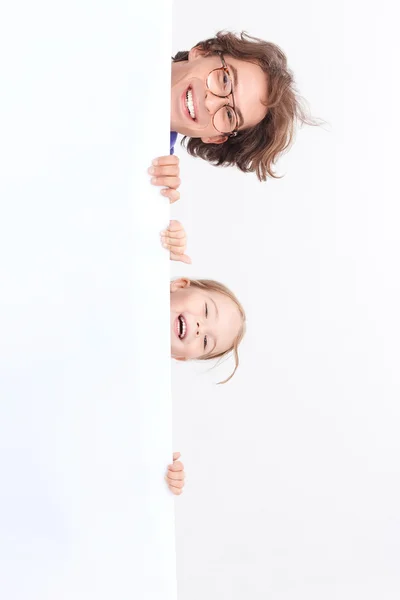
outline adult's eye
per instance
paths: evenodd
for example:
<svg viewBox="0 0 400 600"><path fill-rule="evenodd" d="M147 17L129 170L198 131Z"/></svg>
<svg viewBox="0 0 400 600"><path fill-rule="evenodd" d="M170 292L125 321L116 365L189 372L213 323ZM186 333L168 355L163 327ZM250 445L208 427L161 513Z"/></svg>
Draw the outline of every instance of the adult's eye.
<svg viewBox="0 0 400 600"><path fill-rule="evenodd" d="M230 124L233 124L235 120L233 111L229 107L226 109L226 113L229 120Z"/></svg>

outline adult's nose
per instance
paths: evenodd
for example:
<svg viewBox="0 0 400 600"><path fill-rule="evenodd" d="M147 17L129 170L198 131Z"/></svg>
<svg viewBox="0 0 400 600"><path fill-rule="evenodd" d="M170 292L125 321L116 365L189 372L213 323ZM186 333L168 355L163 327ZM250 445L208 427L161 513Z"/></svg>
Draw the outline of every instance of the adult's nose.
<svg viewBox="0 0 400 600"><path fill-rule="evenodd" d="M227 98L221 98L214 95L211 92L207 91L205 102L205 104L206 108L210 115L214 115L217 111L228 103L228 102Z"/></svg>

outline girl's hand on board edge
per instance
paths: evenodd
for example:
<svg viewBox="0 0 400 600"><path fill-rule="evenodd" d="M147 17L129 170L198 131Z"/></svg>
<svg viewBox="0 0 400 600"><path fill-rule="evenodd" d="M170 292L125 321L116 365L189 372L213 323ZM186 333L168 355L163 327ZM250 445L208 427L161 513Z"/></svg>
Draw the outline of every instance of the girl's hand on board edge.
<svg viewBox="0 0 400 600"><path fill-rule="evenodd" d="M179 261L184 263L191 264L191 258L185 254L187 239L186 233L181 223L175 220L171 220L169 227L160 234L162 246L170 251L170 260Z"/></svg>
<svg viewBox="0 0 400 600"><path fill-rule="evenodd" d="M178 460L181 455L178 451L173 454L173 463L168 466L167 474L165 477L165 479L171 492L175 495L181 495L183 491L185 477L184 466L182 462Z"/></svg>

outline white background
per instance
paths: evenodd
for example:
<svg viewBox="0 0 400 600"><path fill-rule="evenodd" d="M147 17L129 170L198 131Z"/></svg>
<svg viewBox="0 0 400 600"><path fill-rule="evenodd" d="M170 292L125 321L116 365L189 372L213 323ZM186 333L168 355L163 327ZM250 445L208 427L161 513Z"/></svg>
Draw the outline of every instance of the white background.
<svg viewBox="0 0 400 600"><path fill-rule="evenodd" d="M155 155L165 154L169 151L171 4L165 0L137 7L130 1L96 3L89 0L64 3L43 0L33 3L22 1L10 3L0 14L0 481L0 596L6 600L104 600L108 599L175 600L176 576L173 499L163 478L172 457L172 413L170 387L169 260L159 241L159 231L168 224L169 205L150 184L147 169ZM146 61L135 60L147 44Z"/></svg>
<svg viewBox="0 0 400 600"><path fill-rule="evenodd" d="M206 0L193 8L182 0L175 0L173 50L187 49L223 28L248 32L279 44L286 52L300 90L310 104L313 115L327 121L326 127L301 129L294 147L278 166L283 179L262 184L253 175L212 167L176 148L181 160L182 200L171 212L187 226L192 267L173 263L173 275L217 278L235 290L248 312L248 332L241 350L241 364L233 380L224 386L214 385L230 372L231 362L210 371L207 364L173 364L174 449L182 452L188 479L184 495L176 501L178 568L178 593L180 600L265 600L398 599L400 595L400 331L399 234L400 220L398 171L399 107L398 63L399 41L392 2L267 2L258 1L218 3Z"/></svg>

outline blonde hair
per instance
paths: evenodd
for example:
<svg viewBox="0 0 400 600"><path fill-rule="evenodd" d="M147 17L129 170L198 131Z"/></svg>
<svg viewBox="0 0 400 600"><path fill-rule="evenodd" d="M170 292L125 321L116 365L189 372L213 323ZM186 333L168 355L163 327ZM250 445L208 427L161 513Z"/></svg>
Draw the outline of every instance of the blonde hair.
<svg viewBox="0 0 400 600"><path fill-rule="evenodd" d="M227 383L234 375L239 365L239 357L238 348L245 334L246 328L246 315L243 307L233 292L223 284L214 280L202 279L197 280L190 280L190 285L196 288L206 290L211 290L223 294L232 300L238 309L242 320L242 324L238 333L233 342L232 346L225 351L198 358L197 360L208 360L216 358L221 358L232 353L235 361L235 368L229 377L223 381L217 383L222 384Z"/></svg>

